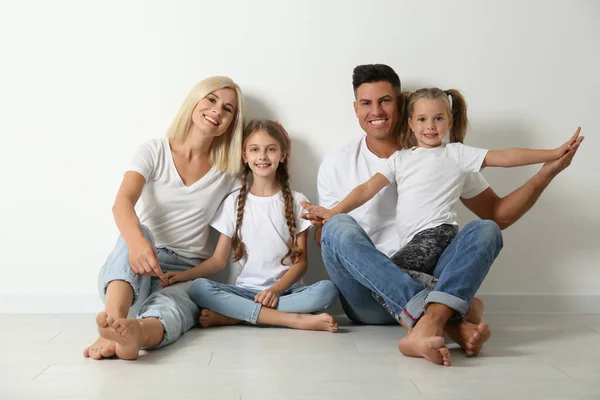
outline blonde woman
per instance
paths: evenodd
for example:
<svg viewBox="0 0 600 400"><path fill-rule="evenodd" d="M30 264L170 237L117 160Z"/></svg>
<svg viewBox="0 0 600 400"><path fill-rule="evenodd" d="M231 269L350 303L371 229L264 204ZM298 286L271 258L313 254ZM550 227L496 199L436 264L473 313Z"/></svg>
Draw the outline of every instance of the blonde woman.
<svg viewBox="0 0 600 400"><path fill-rule="evenodd" d="M113 207L114 218L121 234L113 251L99 274L99 291L105 303L105 310L97 315L96 320L100 336L92 345L84 350L84 356L97 359L115 356L124 359L136 359L141 348L147 349L161 347L173 342L195 325L199 317L199 309L188 297L189 281L162 288L159 281L167 272L180 272L192 268L211 256L213 250L208 244L209 223L223 200L239 186L244 118L244 100L241 90L229 77L211 77L202 81L193 88L184 102L165 137L148 141L137 149L124 176ZM132 304L141 304L136 318L127 319L127 315Z"/></svg>

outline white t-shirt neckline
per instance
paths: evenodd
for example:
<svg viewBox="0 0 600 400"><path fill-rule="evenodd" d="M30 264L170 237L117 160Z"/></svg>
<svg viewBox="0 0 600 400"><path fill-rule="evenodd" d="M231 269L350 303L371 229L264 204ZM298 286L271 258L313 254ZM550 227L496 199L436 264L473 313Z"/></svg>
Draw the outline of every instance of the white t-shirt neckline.
<svg viewBox="0 0 600 400"><path fill-rule="evenodd" d="M168 150L168 158L170 166L175 176L173 177L177 178L181 185L182 186L191 190L198 185L208 176L214 173L215 169L216 169L215 165L211 165L211 167L204 175L189 186L185 184L177 168L174 160L171 146L170 141L168 137L163 137L162 140L167 142L165 144L165 149Z"/></svg>

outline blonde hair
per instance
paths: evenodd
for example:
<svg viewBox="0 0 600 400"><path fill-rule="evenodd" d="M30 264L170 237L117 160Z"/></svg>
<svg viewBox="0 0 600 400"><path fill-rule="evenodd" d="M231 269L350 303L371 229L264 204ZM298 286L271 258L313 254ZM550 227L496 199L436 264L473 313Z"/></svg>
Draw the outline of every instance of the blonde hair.
<svg viewBox="0 0 600 400"><path fill-rule="evenodd" d="M415 103L420 99L439 100L445 102L447 114L453 117L453 121L449 138L450 142L458 142L462 143L467 132L468 127L467 108L467 104L461 93L455 89L444 90L437 88L423 88L412 93L409 91L403 91L400 96L399 106L400 110L400 125L399 144L402 149L407 149L417 145L416 139L412 133L408 124L408 120L412 115Z"/></svg>
<svg viewBox="0 0 600 400"><path fill-rule="evenodd" d="M279 164L276 173L277 179L281 186L283 200L285 207L284 212L290 236L290 240L288 244L288 252L281 260L282 265L288 262L295 263L302 254L302 251L297 243L296 230L296 212L294 208L294 201L292 192L289 183L288 162L291 149L291 141L285 129L280 125L270 120L252 120L243 132L244 144L250 135L258 131L263 131L279 142L282 153L286 155L284 161ZM249 191L248 184L248 177L250 170L249 165L245 163L242 175L242 182L237 201L237 215L235 228L232 238L233 262L238 261L247 255L245 245L240 237L240 228L241 228L247 195Z"/></svg>
<svg viewBox="0 0 600 400"><path fill-rule="evenodd" d="M230 88L236 92L237 104L234 118L230 126L224 134L215 138L210 148L210 161L217 169L230 175L237 175L241 172L242 140L245 111L245 102L243 94L238 85L228 77L220 76L215 76L204 79L194 86L184 101L167 132L167 137L179 143L183 143L188 138L193 112L198 102L211 93L224 88Z"/></svg>

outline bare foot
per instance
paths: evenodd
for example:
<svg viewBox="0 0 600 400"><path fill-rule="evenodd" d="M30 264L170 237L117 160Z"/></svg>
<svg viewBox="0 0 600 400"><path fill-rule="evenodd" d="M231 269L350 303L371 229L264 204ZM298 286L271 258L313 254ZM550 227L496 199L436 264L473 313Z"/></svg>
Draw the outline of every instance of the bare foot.
<svg viewBox="0 0 600 400"><path fill-rule="evenodd" d="M467 317L465 319L466 321L477 325L481 323L482 321L484 309L484 304L482 300L478 298L473 298L471 304Z"/></svg>
<svg viewBox="0 0 600 400"><path fill-rule="evenodd" d="M447 366L451 366L451 359L449 351L445 345L442 333L438 327L424 315L415 326L410 330L406 336L399 340L398 347L401 353L406 356L413 357L422 357L436 364Z"/></svg>
<svg viewBox="0 0 600 400"><path fill-rule="evenodd" d="M142 334L141 321L137 319L132 319L120 318L115 320L111 317L107 317L105 322L109 325L99 328L100 335L104 338L115 342L115 354L122 359L132 360L137 359L143 340Z"/></svg>
<svg viewBox="0 0 600 400"><path fill-rule="evenodd" d="M462 347L467 356L476 356L480 352L483 345L491 336L491 332L487 323L474 324L466 321L450 321L445 327L445 333L453 340Z"/></svg>
<svg viewBox="0 0 600 400"><path fill-rule="evenodd" d="M243 321L228 317L205 308L201 311L199 319L199 323L203 328L207 328L212 326L235 325L243 323Z"/></svg>
<svg viewBox="0 0 600 400"><path fill-rule="evenodd" d="M314 315L310 314L296 314L293 322L291 327L295 329L328 331L333 333L337 332L338 328L338 324L332 316L326 313Z"/></svg>
<svg viewBox="0 0 600 400"><path fill-rule="evenodd" d="M100 336L92 345L83 350L83 355L87 358L91 358L95 360L99 360L103 358L109 358L115 356L115 343Z"/></svg>

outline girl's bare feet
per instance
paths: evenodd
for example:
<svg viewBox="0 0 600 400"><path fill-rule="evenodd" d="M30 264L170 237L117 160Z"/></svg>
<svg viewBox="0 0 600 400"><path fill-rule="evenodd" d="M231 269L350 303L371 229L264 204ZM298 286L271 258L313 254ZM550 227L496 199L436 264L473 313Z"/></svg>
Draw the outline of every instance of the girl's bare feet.
<svg viewBox="0 0 600 400"><path fill-rule="evenodd" d="M199 323L203 328L207 328L213 326L235 325L243 323L243 321L228 317L205 308L201 311L199 319Z"/></svg>
<svg viewBox="0 0 600 400"><path fill-rule="evenodd" d="M328 331L333 333L337 332L338 328L338 324L332 316L326 313L314 315L310 314L295 314L295 318L291 325L292 328L306 330L313 330Z"/></svg>

